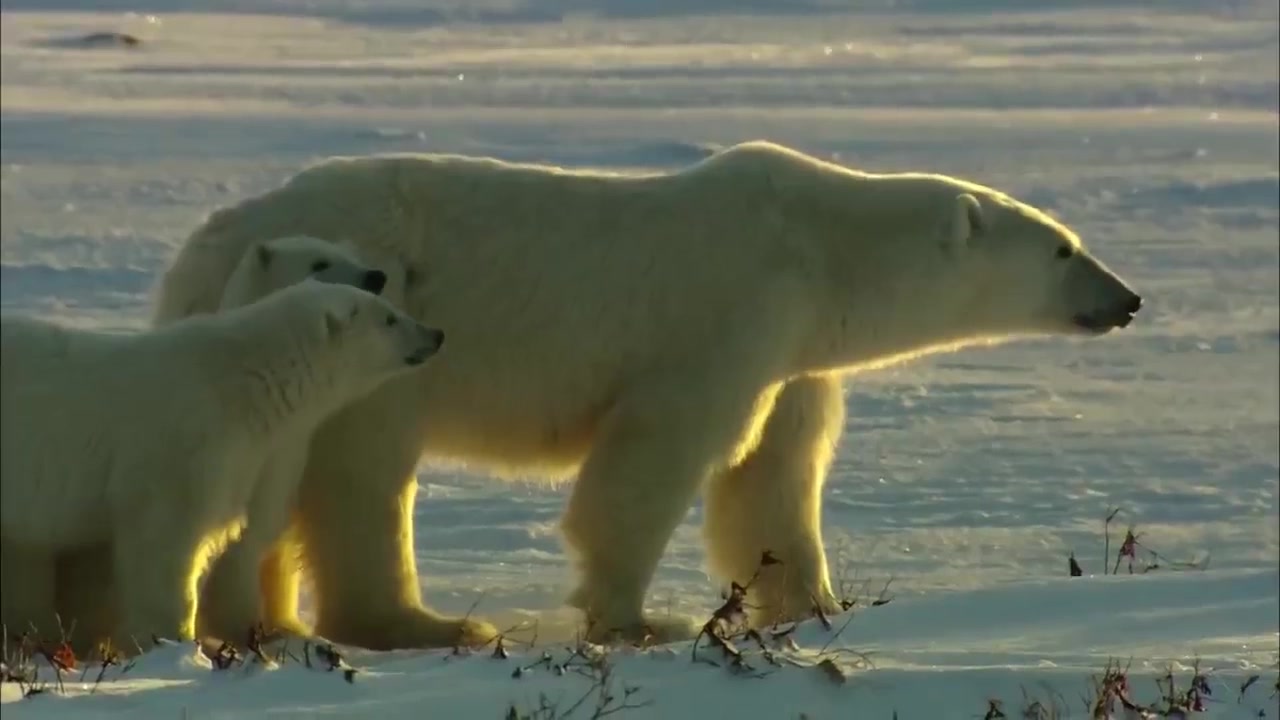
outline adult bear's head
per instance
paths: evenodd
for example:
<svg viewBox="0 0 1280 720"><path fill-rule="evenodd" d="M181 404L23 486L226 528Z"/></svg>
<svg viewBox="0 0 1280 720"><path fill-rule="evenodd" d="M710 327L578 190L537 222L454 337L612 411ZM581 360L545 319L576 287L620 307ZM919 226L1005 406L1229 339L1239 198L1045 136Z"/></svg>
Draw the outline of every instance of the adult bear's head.
<svg viewBox="0 0 1280 720"><path fill-rule="evenodd" d="M808 354L842 363L878 356L911 354L1022 335L1101 334L1127 326L1141 307L1142 298L1084 248L1076 234L1046 213L990 187L945 175L917 172L868 174L773 144L757 142L737 146L704 163L710 172L719 167L726 183L748 186L751 177L765 180L753 197L770 198L753 217L763 233L778 227L782 251L766 260L779 268L804 267L806 282L819 285L828 296L818 302L818 344Z"/></svg>
<svg viewBox="0 0 1280 720"><path fill-rule="evenodd" d="M974 191L955 193L942 214L939 243L944 262L954 266L948 274L955 310L983 327L973 329L998 334L1079 334L1100 335L1129 325L1142 305L1142 298L1086 250L1075 233L1043 212L994 191Z"/></svg>

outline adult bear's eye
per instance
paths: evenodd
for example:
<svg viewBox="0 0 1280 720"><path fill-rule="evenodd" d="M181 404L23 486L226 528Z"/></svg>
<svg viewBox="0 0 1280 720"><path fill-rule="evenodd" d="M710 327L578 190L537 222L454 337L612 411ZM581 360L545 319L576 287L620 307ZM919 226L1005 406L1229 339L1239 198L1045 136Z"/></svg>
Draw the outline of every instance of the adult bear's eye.
<svg viewBox="0 0 1280 720"><path fill-rule="evenodd" d="M326 270L330 267L330 262L323 260L314 262L310 269L314 273L322 272Z"/></svg>
<svg viewBox="0 0 1280 720"><path fill-rule="evenodd" d="M1056 257L1060 259L1069 259L1074 253L1074 249L1069 245L1063 245L1058 248L1056 252Z"/></svg>
<svg viewBox="0 0 1280 720"><path fill-rule="evenodd" d="M386 326L393 326L397 324L397 318L392 314L387 314L385 321Z"/></svg>

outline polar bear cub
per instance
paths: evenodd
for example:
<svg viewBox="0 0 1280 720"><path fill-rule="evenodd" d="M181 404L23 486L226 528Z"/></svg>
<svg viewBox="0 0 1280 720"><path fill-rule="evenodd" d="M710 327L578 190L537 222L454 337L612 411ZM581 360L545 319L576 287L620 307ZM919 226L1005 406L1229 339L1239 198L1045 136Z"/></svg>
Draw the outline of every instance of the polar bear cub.
<svg viewBox="0 0 1280 720"><path fill-rule="evenodd" d="M383 271L367 267L357 256L352 247L346 244L333 243L307 235L294 235L257 242L244 253L229 279L221 297L219 311L248 304L309 277L323 282L349 285L363 289L376 295L381 294L387 282L387 276Z"/></svg>
<svg viewBox="0 0 1280 720"><path fill-rule="evenodd" d="M306 280L251 304L139 334L116 334L69 328L33 318L11 317L3 319L0 389L4 393L0 430L4 448L0 478L0 538L5 544L50 554L98 543L111 544L119 618L114 639L164 637L186 640L194 637L197 579L217 547L247 524L261 532L280 534L289 518L261 500L265 496L291 497L295 487L263 492L261 469L279 436L311 431L330 414L387 381L420 366L442 346L443 332L420 325L377 295L345 285ZM53 601L52 583L29 592ZM271 482L296 483L296 476L268 475Z"/></svg>
<svg viewBox="0 0 1280 720"><path fill-rule="evenodd" d="M23 598L20 588L52 569L39 566L42 556L24 557L23 550L5 542L0 549L4 562L0 573L7 582L0 582L0 615L7 625L21 627L64 624L73 628L71 643L77 652L88 652L113 631L117 616L109 544L96 544L56 555L56 620L47 606L30 606L31 599ZM242 254L222 292L219 311L240 307L309 278L323 282L350 285L378 295L398 287L384 271L368 266L350 244L331 242L307 235L292 235L255 242ZM254 558L246 562L223 563L217 566L254 573L255 577L239 580L248 586L257 585L256 568L271 541L266 527L250 527L243 532L238 541L229 545L224 554ZM295 438L279 437L270 458L263 464L262 475L301 474L311 436L304 431ZM225 617L241 618L246 611L229 602L215 608L201 603L197 632L239 639L246 630ZM256 485L264 493L287 490L291 484L263 479ZM293 552L287 557L270 557L269 562L294 563ZM240 604L253 603L257 597L243 594L235 599ZM288 502L292 498L262 497L258 502ZM304 628L292 626L282 628L300 634Z"/></svg>

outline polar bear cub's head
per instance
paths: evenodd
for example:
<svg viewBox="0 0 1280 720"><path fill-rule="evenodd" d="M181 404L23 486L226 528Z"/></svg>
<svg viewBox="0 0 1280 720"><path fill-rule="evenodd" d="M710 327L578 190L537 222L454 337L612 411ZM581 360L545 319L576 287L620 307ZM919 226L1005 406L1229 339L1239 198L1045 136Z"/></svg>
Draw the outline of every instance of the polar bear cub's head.
<svg viewBox="0 0 1280 720"><path fill-rule="evenodd" d="M346 285L361 289L375 295L380 294L386 285L387 277L383 271L365 266L351 247L304 235L296 235L276 238L255 243L244 253L225 286L219 309L234 308L254 302L274 292L309 278L325 283Z"/></svg>
<svg viewBox="0 0 1280 720"><path fill-rule="evenodd" d="M230 338L226 351L235 355L233 366L249 368L255 381L247 385L257 394L265 383L269 395L283 395L287 402L270 396L262 409L269 415L287 416L301 430L386 384L419 368L442 348L444 332L421 325L386 299L355 287L307 278L258 300L193 323L222 324Z"/></svg>
<svg viewBox="0 0 1280 720"><path fill-rule="evenodd" d="M338 348L331 356L359 367L359 374L395 373L420 366L441 349L444 341L444 331L424 326L384 298L351 286L324 282L309 278L280 292L299 297L308 306L310 327L316 338L325 345Z"/></svg>

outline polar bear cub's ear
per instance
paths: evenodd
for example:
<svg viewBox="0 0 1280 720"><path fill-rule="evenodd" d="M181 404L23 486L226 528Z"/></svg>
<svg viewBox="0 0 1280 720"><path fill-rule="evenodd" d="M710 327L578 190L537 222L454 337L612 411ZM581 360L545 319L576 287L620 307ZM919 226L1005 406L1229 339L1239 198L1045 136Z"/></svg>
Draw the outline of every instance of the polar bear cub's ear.
<svg viewBox="0 0 1280 720"><path fill-rule="evenodd" d="M347 327L353 324L360 313L360 307L358 303L353 302L345 305L331 305L324 311L324 326L325 336L331 340L340 337ZM319 282L309 278L306 282Z"/></svg>
<svg viewBox="0 0 1280 720"><path fill-rule="evenodd" d="M948 249L954 251L960 251L969 245L974 236L983 233L985 226L985 220L980 202L974 195L967 193L962 193L956 196L952 216L948 224L945 238Z"/></svg>
<svg viewBox="0 0 1280 720"><path fill-rule="evenodd" d="M356 315L356 308L343 303L331 303L324 310L323 324L324 336L331 341L340 337ZM307 282L316 282L311 280Z"/></svg>
<svg viewBox="0 0 1280 720"><path fill-rule="evenodd" d="M337 312L334 308L327 308L324 313L324 325L325 337L331 340L336 338L341 335L344 324L344 319L341 313Z"/></svg>

